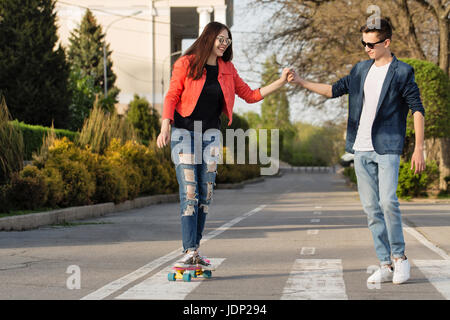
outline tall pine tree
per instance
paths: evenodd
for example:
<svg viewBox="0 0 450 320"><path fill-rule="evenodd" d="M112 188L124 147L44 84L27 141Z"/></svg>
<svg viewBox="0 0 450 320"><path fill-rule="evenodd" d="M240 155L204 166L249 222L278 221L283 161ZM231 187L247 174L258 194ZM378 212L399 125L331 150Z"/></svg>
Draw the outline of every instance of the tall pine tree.
<svg viewBox="0 0 450 320"><path fill-rule="evenodd" d="M54 11L55 5L55 0L0 0L0 88L6 99L12 118L31 124L38 124L49 126L54 121L55 127L65 128L66 123L70 94L67 86L68 82L69 68L65 60L65 53L60 46L56 47L57 38L56 15Z"/></svg>
<svg viewBox="0 0 450 320"><path fill-rule="evenodd" d="M261 120L263 128L272 129L280 129L279 134L280 142L279 147L280 157L283 161L289 158L288 152L290 147L293 143L293 140L296 134L295 129L290 121L289 101L288 100L286 88L281 88L265 98L261 106ZM264 64L264 68L262 78L262 86L266 86L276 80L280 75L280 66L277 62L275 54L268 58Z"/></svg>
<svg viewBox="0 0 450 320"><path fill-rule="evenodd" d="M100 89L97 93L99 94L101 105L113 112L114 105L117 101L117 96L119 92L118 88L114 86L116 80L116 76L112 69L111 52L109 48L109 44L106 44L107 58L107 86L108 90L107 97L104 97L104 62L103 47L105 40L105 35L102 31L102 27L98 24L96 18L88 8L78 28L73 31L69 39L70 43L68 54L69 61L74 69L80 70L84 75L88 75L94 78L94 86Z"/></svg>
<svg viewBox="0 0 450 320"><path fill-rule="evenodd" d="M261 107L261 116L264 128L275 128L282 129L289 125L290 125L289 114L289 102L287 96L287 92L285 88L281 88L281 89L265 98ZM279 65L276 60L276 56L273 55L264 62L264 69L262 77L262 86L266 86L276 80L280 76Z"/></svg>

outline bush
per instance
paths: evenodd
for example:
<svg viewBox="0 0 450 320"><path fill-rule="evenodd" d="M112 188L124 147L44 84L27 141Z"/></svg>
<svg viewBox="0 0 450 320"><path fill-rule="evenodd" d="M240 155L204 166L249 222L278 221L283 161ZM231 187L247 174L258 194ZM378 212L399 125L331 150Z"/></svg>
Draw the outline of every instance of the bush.
<svg viewBox="0 0 450 320"><path fill-rule="evenodd" d="M61 202L61 206L69 206L86 205L92 203L92 197L95 192L96 179L94 174L96 169L97 157L88 150L78 148L66 138L55 141L54 145L49 148L49 154L47 162L45 164L45 168L54 168L60 172L64 185L63 198Z"/></svg>
<svg viewBox="0 0 450 320"><path fill-rule="evenodd" d="M47 127L36 125L31 125L15 120L10 122L14 127L21 131L23 136L24 150L24 160L31 160L33 154L39 151L42 146L45 139L50 133L52 130L55 137L58 138L67 137L71 141L75 141L78 136L78 133L63 129L55 129L52 127Z"/></svg>
<svg viewBox="0 0 450 320"><path fill-rule="evenodd" d="M14 173L11 178L10 198L14 208L21 209L31 210L43 207L47 201L48 191L44 176L40 170L36 167L28 164L20 173Z"/></svg>
<svg viewBox="0 0 450 320"><path fill-rule="evenodd" d="M96 186L95 193L93 197L94 201L98 203L110 202L119 203L124 201L128 199L128 194L127 181L121 168L113 166L105 161L102 161L97 168L95 172L96 182Z"/></svg>
<svg viewBox="0 0 450 320"><path fill-rule="evenodd" d="M21 132L15 127L10 124L10 115L4 99L3 97L0 106L0 180L0 184L8 182L11 173L20 171L23 167L23 137Z"/></svg>
<svg viewBox="0 0 450 320"><path fill-rule="evenodd" d="M397 191L397 197L408 199L412 197L427 196L427 190L431 185L432 183L436 181L439 175L439 171L437 166L435 162L431 162L427 163L425 171L420 174L415 174L411 169L411 163L402 161L400 163L398 186Z"/></svg>
<svg viewBox="0 0 450 320"><path fill-rule="evenodd" d="M9 213L12 208L10 191L11 187L9 184L4 184L6 185L0 185L0 213Z"/></svg>
<svg viewBox="0 0 450 320"><path fill-rule="evenodd" d="M63 201L65 193L64 191L65 189L64 182L61 174L58 170L54 168L49 167L42 170L45 180L47 187L48 193L46 207L55 208L61 205Z"/></svg>
<svg viewBox="0 0 450 320"><path fill-rule="evenodd" d="M424 61L413 59L401 59L406 63L412 66L415 72L415 79L420 90L421 97L426 113L426 118L425 135L427 138L448 137L450 136L450 107L450 81L445 72L432 62ZM407 129L407 135L410 139L414 139L413 118L408 116Z"/></svg>
<svg viewBox="0 0 450 320"><path fill-rule="evenodd" d="M357 184L357 179L354 167L348 167L344 168L343 174L349 178L351 182Z"/></svg>
<svg viewBox="0 0 450 320"><path fill-rule="evenodd" d="M81 147L89 147L91 151L99 154L103 154L113 139L115 138L123 142L130 141L135 141L139 142L137 135L131 123L129 123L127 119L119 115L115 112L110 114L102 110L100 106L96 103L93 108L88 119L86 119L76 144Z"/></svg>
<svg viewBox="0 0 450 320"><path fill-rule="evenodd" d="M148 147L140 145L135 142L129 141L122 146L119 139L113 139L105 154L109 160L118 165L130 166L138 172L141 178L140 190L142 195L148 195L164 193L170 193L177 188L175 171L171 162L161 151L155 151L152 146Z"/></svg>
<svg viewBox="0 0 450 320"><path fill-rule="evenodd" d="M216 183L235 183L254 178L260 176L260 165L256 164L226 164L226 158L227 148L223 146L221 158L224 163L218 165L217 170Z"/></svg>
<svg viewBox="0 0 450 320"><path fill-rule="evenodd" d="M146 140L155 139L159 133L161 128L160 129L159 119L160 117L158 112L155 108L150 106L149 102L144 98L135 95L133 101L131 101L127 115L128 120L132 123L140 138Z"/></svg>

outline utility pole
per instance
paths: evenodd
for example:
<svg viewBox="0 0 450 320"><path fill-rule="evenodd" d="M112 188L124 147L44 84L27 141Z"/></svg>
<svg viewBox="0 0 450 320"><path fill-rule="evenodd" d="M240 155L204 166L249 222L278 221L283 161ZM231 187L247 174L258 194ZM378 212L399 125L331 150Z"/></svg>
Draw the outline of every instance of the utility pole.
<svg viewBox="0 0 450 320"><path fill-rule="evenodd" d="M155 79L156 75L155 70L156 66L155 53L155 19L156 15L155 0L152 0L152 107L155 108L156 101L155 97L156 91L156 83Z"/></svg>

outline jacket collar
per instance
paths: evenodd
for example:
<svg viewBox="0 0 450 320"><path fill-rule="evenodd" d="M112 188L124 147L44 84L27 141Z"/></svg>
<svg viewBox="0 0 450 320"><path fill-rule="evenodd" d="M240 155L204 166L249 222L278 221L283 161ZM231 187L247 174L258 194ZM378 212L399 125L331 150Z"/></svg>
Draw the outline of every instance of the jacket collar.
<svg viewBox="0 0 450 320"><path fill-rule="evenodd" d="M386 95L388 91L391 81L393 78L398 65L398 60L395 55L391 53L393 60L392 60L385 78L380 95L377 107L376 114L377 114ZM361 115L362 105L363 103L364 85L367 75L375 60L371 59L366 61L368 62L363 70L362 76L361 77L361 81L359 95L359 101L360 109L359 116Z"/></svg>
<svg viewBox="0 0 450 320"><path fill-rule="evenodd" d="M218 57L217 62L218 60L218 64L219 74L232 74L232 65L230 62L226 62L220 57Z"/></svg>

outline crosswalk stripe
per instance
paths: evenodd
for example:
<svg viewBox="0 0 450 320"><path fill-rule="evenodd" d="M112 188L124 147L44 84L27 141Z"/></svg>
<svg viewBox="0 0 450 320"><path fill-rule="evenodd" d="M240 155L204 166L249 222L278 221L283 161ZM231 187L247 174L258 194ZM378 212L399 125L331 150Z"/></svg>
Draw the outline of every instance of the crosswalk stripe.
<svg viewBox="0 0 450 320"><path fill-rule="evenodd" d="M181 255L182 248L179 248L162 257L159 258L126 275L119 279L111 282L97 290L81 298L81 300L101 300L113 294L126 286L151 272L167 262L176 258ZM202 244L211 239L212 239L230 228L234 225L247 218L264 209L268 205L261 205L256 208L224 224L223 225L207 234L202 240Z"/></svg>
<svg viewBox="0 0 450 320"><path fill-rule="evenodd" d="M413 260L413 262L427 278L430 283L446 298L444 299L450 300L450 260Z"/></svg>
<svg viewBox="0 0 450 320"><path fill-rule="evenodd" d="M151 300L155 299L172 300L182 300L203 282L202 277L196 278L189 282L185 282L181 280L173 281L168 281L168 273L172 271L171 267L168 267L151 277L141 282L114 299L144 299ZM211 264L217 267L226 259L223 258L211 258ZM214 276L214 270L213 272L213 278Z"/></svg>
<svg viewBox="0 0 450 320"><path fill-rule="evenodd" d="M348 300L343 276L342 259L297 259L295 262L281 296L281 300Z"/></svg>
<svg viewBox="0 0 450 320"><path fill-rule="evenodd" d="M415 229L409 226L404 222L402 222L404 227L403 228L404 230L413 236L420 242L425 246L440 256L445 260L450 260L450 257L445 251L438 247L427 239Z"/></svg>

